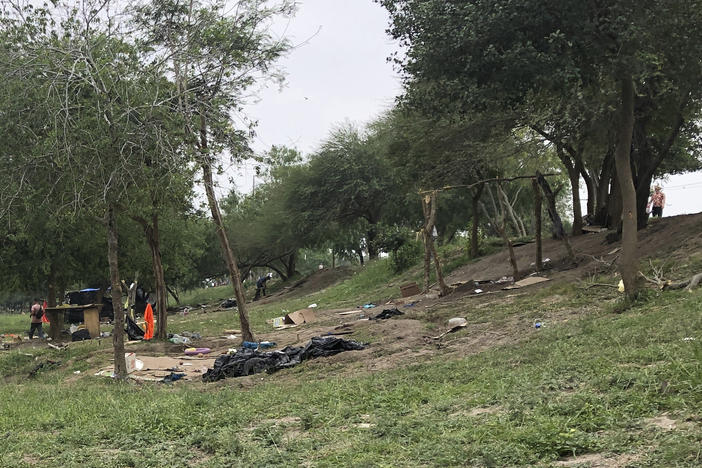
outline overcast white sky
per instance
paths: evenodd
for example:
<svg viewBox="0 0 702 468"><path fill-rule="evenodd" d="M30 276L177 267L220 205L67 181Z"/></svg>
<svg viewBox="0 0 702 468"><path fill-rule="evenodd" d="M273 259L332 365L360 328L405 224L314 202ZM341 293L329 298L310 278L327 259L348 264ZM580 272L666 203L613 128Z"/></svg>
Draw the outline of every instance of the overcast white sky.
<svg viewBox="0 0 702 468"><path fill-rule="evenodd" d="M391 107L401 88L399 77L387 59L396 47L385 33L388 23L386 11L371 0L300 0L296 15L290 20L275 25L275 29L286 36L297 47L280 62L286 76L286 82L282 90L274 84L260 92L258 102L248 105L245 110L247 118L259 121L253 146L256 151L264 151L275 145L294 147L306 154L313 152L335 126L346 121L364 124ZM248 193L251 189L255 163L250 162L238 167L231 166L226 174L234 179L239 191ZM226 181L220 177L221 193L225 192Z"/></svg>
<svg viewBox="0 0 702 468"><path fill-rule="evenodd" d="M389 23L386 11L371 0L300 0L297 14L290 20L275 25L276 30L290 39L293 44L301 44L279 63L286 72L286 83L282 90L275 86L261 90L258 101L247 106L245 112L250 119L258 120L257 135L252 145L258 151L263 151L275 144L295 147L306 154L314 151L335 125L348 121L364 124L391 107L401 89L400 78L387 59L397 47L384 32ZM661 182L668 201L664 216L702 212L702 172L669 177ZM240 192L250 192L253 183L254 163L247 163L239 167L231 166L220 180L220 197L230 190L226 179L232 178Z"/></svg>

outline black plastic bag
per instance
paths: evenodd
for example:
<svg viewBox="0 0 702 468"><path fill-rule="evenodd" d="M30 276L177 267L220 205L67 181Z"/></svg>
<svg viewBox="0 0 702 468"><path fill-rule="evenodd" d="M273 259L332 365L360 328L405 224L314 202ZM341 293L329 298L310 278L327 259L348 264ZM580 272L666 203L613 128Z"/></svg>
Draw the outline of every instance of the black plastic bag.
<svg viewBox="0 0 702 468"><path fill-rule="evenodd" d="M216 360L213 368L208 370L203 376L204 381L212 382L228 377L237 377L250 375L262 372L267 372L271 373L281 369L295 366L305 360L326 356L330 356L344 351L365 349L364 344L335 337L315 337L304 347L293 347L289 346L280 351L261 352L251 349L241 348L236 354L219 356Z"/></svg>

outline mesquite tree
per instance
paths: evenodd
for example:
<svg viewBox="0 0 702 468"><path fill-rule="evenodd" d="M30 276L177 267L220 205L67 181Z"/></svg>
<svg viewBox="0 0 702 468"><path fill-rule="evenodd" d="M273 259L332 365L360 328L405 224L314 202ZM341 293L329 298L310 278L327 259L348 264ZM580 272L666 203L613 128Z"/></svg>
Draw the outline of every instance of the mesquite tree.
<svg viewBox="0 0 702 468"><path fill-rule="evenodd" d="M184 119L185 139L191 147L194 160L202 171L204 187L212 217L235 292L243 340L253 340L246 309L246 302L236 259L225 230L214 186L214 171L223 152L229 151L233 158L240 158L247 153L247 132L236 129L232 123L232 114L241 111L246 93L258 79L281 78L270 67L289 47L287 41L273 37L269 30L270 21L277 16L293 14L294 2L283 1L269 5L259 0L238 0L232 5L221 1L157 0L142 5L137 10L137 23L144 32L144 41L153 47L156 61L168 63L179 93L178 110Z"/></svg>

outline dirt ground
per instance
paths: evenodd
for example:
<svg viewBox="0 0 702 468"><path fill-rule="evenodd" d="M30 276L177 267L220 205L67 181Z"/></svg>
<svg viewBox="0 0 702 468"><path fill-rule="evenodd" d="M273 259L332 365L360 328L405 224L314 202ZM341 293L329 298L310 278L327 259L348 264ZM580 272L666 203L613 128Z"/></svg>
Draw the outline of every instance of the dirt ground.
<svg viewBox="0 0 702 468"><path fill-rule="evenodd" d="M550 281L512 290L502 290L510 283L498 284L485 283L475 286L475 281L494 281L512 274L507 252L500 252L454 270L445 280L455 287L454 292L446 297L438 297L438 291L395 300L371 309L315 309L317 318L314 322L280 330L273 329L257 334L259 341L275 341L277 350L289 345L304 346L312 337L340 333L336 336L370 343L365 350L341 353L332 357L308 361L307 366L324 366L325 372L347 374L374 372L418 363L438 355L465 356L508 343L514 343L540 332L534 325L536 319L551 324L576 318L589 312L587 308L570 309L566 306L559 306L559 296L542 298L543 310L537 318L532 311L524 311L505 317L490 317L490 307L495 304L506 305L522 296L551 285L579 281L603 269L605 262L614 262L618 254L619 243L607 243L606 233L584 234L570 240L578 260L576 266L564 262L566 251L561 241L544 240L543 257L550 259L550 268L537 273ZM639 233L639 244L643 257L665 258L673 265L682 265L693 251L702 252L702 214L664 218ZM334 270L321 270L309 277L264 299L270 301L300 296L326 288L349 276L352 272L347 267ZM128 346L126 351L134 351L138 356L182 356L184 346L167 343L145 343ZM216 337L204 337L188 346L212 348L212 353L207 356L212 358L238 345L238 341L225 338L223 334ZM514 248L519 267L528 273L533 272L534 243ZM434 338L448 330L446 313L464 316L468 321L468 326L438 339ZM385 320L370 319L384 309L399 308L405 315ZM237 379L240 385L253 385L254 378ZM482 294L474 294L477 288L484 290Z"/></svg>

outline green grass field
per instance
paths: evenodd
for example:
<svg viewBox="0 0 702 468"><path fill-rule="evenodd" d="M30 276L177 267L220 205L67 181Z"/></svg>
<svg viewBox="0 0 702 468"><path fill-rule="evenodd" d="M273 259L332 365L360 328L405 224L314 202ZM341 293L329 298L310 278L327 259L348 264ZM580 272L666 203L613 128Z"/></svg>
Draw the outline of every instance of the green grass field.
<svg viewBox="0 0 702 468"><path fill-rule="evenodd" d="M41 346L0 353L0 465L10 467L37 466L80 466L84 467L373 466L563 466L696 467L702 464L702 292L652 292L626 312L618 314L611 295L599 297L572 285L555 285L511 302L473 311L475 320L507 320L518 314L537 317L544 309L544 298L558 294L558 307L567 306L573 315L570 320L542 328L529 338L464 357L438 355L428 361L395 369L374 372L325 365L320 359L285 371L210 384L199 383L153 384L121 383L84 374L96 365L93 342L58 352ZM406 278L389 278L386 263L380 260L336 286L306 297L251 308L254 329L263 330L265 319L314 302L326 308L359 305L368 298L382 298ZM171 329L219 333L223 327L233 327L233 311L172 317ZM466 315L465 306L448 303L440 311L441 316ZM34 377L27 377L32 368L49 359L62 363L40 369ZM13 326L15 319L2 318L1 326Z"/></svg>

